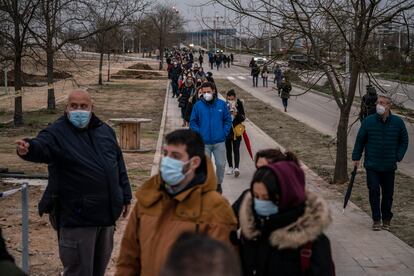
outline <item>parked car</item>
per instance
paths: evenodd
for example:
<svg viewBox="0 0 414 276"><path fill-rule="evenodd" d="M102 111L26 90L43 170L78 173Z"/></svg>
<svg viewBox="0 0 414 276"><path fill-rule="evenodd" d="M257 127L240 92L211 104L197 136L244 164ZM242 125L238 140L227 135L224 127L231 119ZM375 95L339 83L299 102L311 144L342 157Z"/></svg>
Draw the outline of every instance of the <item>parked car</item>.
<svg viewBox="0 0 414 276"><path fill-rule="evenodd" d="M315 61L310 57L306 55L300 54L294 54L289 57L289 66L295 67L314 66L316 65Z"/></svg>
<svg viewBox="0 0 414 276"><path fill-rule="evenodd" d="M258 66L262 66L267 63L268 59L267 61L267 58L263 57L254 57L254 60Z"/></svg>

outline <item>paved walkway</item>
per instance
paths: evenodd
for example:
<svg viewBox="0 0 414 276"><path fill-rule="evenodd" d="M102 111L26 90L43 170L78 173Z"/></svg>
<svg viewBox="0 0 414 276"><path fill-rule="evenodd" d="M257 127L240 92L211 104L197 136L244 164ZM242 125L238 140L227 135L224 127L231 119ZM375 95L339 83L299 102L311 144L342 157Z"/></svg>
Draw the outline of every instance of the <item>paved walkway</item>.
<svg viewBox="0 0 414 276"><path fill-rule="evenodd" d="M339 275L414 275L414 249L387 231L374 232L370 229L371 218L350 201L345 213L342 212L342 204L343 196L328 189L328 184L307 167L303 166L306 173L307 187L321 195L329 202L332 211L333 223L325 233L330 237L337 274ZM254 172L254 164L248 154L245 146L242 141L241 152L241 162L240 166L241 174L237 179L232 176L226 175L223 184L223 194L231 202L238 198L242 191L248 188L251 178ZM253 153L265 148L282 147L253 123L246 120L246 130L252 142ZM167 98L165 134L180 127L182 123L178 106L177 100L171 97L171 91Z"/></svg>

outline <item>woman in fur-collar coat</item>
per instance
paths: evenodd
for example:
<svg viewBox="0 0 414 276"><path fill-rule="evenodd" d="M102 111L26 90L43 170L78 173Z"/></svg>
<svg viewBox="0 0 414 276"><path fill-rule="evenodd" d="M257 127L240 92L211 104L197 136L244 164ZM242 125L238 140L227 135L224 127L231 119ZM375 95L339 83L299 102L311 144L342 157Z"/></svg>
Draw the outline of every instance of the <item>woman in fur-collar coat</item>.
<svg viewBox="0 0 414 276"><path fill-rule="evenodd" d="M288 161L282 161L258 169L253 178L250 190L243 199L239 213L239 218L241 230L240 251L244 275L270 276L285 275L310 275L327 276L336 275L332 259L329 239L323 234L323 230L330 224L331 220L328 204L319 196L314 193L305 191L305 178L303 170L294 162Z"/></svg>

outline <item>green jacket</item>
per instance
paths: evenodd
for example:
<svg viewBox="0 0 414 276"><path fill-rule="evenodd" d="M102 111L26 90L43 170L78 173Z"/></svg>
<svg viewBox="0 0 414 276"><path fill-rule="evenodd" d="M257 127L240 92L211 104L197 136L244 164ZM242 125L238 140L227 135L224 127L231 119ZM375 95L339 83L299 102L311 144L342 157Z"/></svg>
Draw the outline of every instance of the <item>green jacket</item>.
<svg viewBox="0 0 414 276"><path fill-rule="evenodd" d="M373 114L364 119L358 133L352 155L352 160L360 160L363 152L365 148L365 156L364 167L369 170L380 171L393 171L397 169L396 162L400 162L403 158L407 150L408 144L408 134L404 122L400 117L390 114L386 121L383 123L381 116L377 114Z"/></svg>

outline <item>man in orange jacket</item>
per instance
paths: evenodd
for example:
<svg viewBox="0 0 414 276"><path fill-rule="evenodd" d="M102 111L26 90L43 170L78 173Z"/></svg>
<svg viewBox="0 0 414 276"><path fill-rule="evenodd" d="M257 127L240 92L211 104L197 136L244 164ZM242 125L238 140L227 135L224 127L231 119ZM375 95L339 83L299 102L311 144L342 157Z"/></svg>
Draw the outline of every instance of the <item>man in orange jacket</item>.
<svg viewBox="0 0 414 276"><path fill-rule="evenodd" d="M223 241L230 245L230 233L236 230L237 223L228 201L216 192L217 182L211 161L205 156L204 145L200 135L190 130L183 129L174 131L166 136L166 145L164 149L164 155L160 167L160 174L155 175L140 187L136 193L137 201L132 211L123 237L115 275L124 276L131 275L158 276L173 243L184 232L203 233L214 239Z"/></svg>

